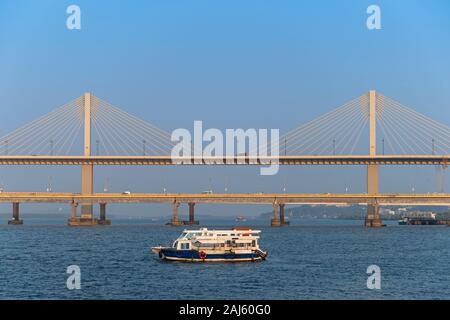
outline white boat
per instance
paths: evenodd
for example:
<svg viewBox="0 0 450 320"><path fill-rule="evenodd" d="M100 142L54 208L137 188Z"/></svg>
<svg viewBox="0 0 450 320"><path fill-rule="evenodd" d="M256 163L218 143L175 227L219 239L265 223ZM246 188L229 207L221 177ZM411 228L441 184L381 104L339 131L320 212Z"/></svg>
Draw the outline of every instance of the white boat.
<svg viewBox="0 0 450 320"><path fill-rule="evenodd" d="M171 247L166 247L160 246L156 247L152 247L152 252L156 253L160 259L175 261L198 262L234 262L257 261L265 260L267 253L259 248L259 235L261 231L247 228L236 228L229 230L208 230L206 227L198 230L184 230L180 237L174 241Z"/></svg>

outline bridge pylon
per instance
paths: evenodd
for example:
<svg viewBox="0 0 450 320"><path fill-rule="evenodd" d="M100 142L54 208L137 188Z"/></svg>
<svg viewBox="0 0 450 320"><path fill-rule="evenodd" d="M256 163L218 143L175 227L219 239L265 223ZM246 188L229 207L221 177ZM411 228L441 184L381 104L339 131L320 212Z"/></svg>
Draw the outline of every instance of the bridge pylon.
<svg viewBox="0 0 450 320"><path fill-rule="evenodd" d="M377 107L377 92L373 90L369 92L369 152L370 156L376 156L377 152L376 143L376 129ZM367 193L370 195L374 195L378 194L379 190L379 169L377 164L368 164L367 167ZM381 218L379 214L379 206L375 203L368 203L367 208L367 215L365 221L365 227L380 227L384 226L382 223Z"/></svg>
<svg viewBox="0 0 450 320"><path fill-rule="evenodd" d="M91 156L91 121L92 99L92 93L85 93L83 98L84 112L84 156L88 157ZM80 217L70 217L68 224L71 226L82 226L97 225L99 221L93 217L93 205L91 204L81 203L81 213ZM89 195L93 194L93 164L83 164L81 167L81 194L85 195Z"/></svg>

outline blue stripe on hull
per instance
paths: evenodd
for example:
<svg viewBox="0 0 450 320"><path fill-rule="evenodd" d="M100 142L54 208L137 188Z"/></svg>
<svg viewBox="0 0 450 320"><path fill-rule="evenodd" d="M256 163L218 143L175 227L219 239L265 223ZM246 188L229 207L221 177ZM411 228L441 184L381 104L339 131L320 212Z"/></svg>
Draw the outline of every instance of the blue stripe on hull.
<svg viewBox="0 0 450 320"><path fill-rule="evenodd" d="M205 259L206 261L221 260L240 260L244 259L252 261L252 259L257 260L262 259L259 255L255 253L238 254L232 253L226 253L224 254L207 254ZM161 252L165 257L170 258L175 258L185 260L202 260L199 255L199 252L194 250L184 250L166 249L162 249Z"/></svg>

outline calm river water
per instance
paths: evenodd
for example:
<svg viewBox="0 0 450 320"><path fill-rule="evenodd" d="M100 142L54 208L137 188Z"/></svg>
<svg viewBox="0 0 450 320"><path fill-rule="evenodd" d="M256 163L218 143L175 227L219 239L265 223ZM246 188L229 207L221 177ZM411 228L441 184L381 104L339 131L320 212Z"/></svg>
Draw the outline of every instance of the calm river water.
<svg viewBox="0 0 450 320"><path fill-rule="evenodd" d="M0 225L0 299L444 299L450 299L450 228L442 226L398 226L393 223L382 229L363 229L361 221L312 220L295 220L290 227L273 229L267 226L267 221L251 221L245 224L262 230L261 247L269 252L268 260L258 263L210 264L171 263L159 261L150 251L151 246L169 243L181 233L182 228L174 228L143 220L112 220L113 225L107 227L71 228L65 226L65 220L49 221L28 219L23 226ZM81 270L81 290L68 290L66 286L67 275L66 270L69 265L78 265ZM366 285L367 277L367 267L375 264L381 268L381 290L369 290ZM235 221L212 221L206 224L210 228L217 228L235 226Z"/></svg>

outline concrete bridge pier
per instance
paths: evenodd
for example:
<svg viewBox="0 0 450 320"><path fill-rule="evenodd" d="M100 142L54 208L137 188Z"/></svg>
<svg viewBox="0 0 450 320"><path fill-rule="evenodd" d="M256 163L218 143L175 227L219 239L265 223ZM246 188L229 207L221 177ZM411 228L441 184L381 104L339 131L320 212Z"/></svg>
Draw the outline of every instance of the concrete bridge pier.
<svg viewBox="0 0 450 320"><path fill-rule="evenodd" d="M111 223L112 222L108 219L106 219L106 203L100 203L100 216L98 222L99 225L110 225Z"/></svg>
<svg viewBox="0 0 450 320"><path fill-rule="evenodd" d="M284 212L285 204L283 203L284 204L279 204L280 214L280 226L288 226L289 224L290 223L285 221L285 216Z"/></svg>
<svg viewBox="0 0 450 320"><path fill-rule="evenodd" d="M379 207L377 203L368 203L367 210L367 215L364 223L364 227L375 228L386 226L382 222L381 218L379 214ZM367 186L368 194L374 195L378 193L378 165L368 165L367 172Z"/></svg>
<svg viewBox="0 0 450 320"><path fill-rule="evenodd" d="M76 219L77 217L77 211L78 203L75 203L75 202L71 204L71 214L69 219Z"/></svg>
<svg viewBox="0 0 450 320"><path fill-rule="evenodd" d="M369 92L369 154L372 156L376 156L377 152L376 139L377 101L377 93L373 90ZM370 195L374 195L378 194L379 190L379 169L377 164L369 164L367 167L367 193ZM379 214L379 206L375 203L368 203L367 211L367 215L365 221L365 227L380 227L384 226L381 221L381 218Z"/></svg>
<svg viewBox="0 0 450 320"><path fill-rule="evenodd" d="M281 225L280 220L278 216L278 204L276 203L273 204L273 209L274 215L272 220L271 221L271 226L274 227L280 227Z"/></svg>
<svg viewBox="0 0 450 320"><path fill-rule="evenodd" d="M11 218L8 222L9 225L21 225L23 224L23 220L20 219L19 214L19 204L18 202L14 202L12 205L13 212L12 215L12 220Z"/></svg>
<svg viewBox="0 0 450 320"><path fill-rule="evenodd" d="M367 217L366 217L364 226L366 227L373 228L383 227L385 226L382 222L381 218L379 214L379 206L376 204L368 204L367 211Z"/></svg>
<svg viewBox="0 0 450 320"><path fill-rule="evenodd" d="M68 220L68 226L93 226L98 224L98 220L93 218L92 214L87 214L82 211L81 216L77 216L77 211L78 203L72 203L71 206L71 214Z"/></svg>
<svg viewBox="0 0 450 320"><path fill-rule="evenodd" d="M189 221L186 223L189 225L198 225L199 223L199 221L196 221L195 218L195 212L194 208L195 206L195 202L190 202L188 203L189 209Z"/></svg>
<svg viewBox="0 0 450 320"><path fill-rule="evenodd" d="M84 156L88 157L91 156L91 103L92 98L90 93L85 93L83 98L84 110ZM69 226L93 226L98 224L98 220L93 217L93 203L81 203L81 216L77 218L75 210L75 216L70 216L68 223ZM91 195L93 192L93 164L83 164L81 167L81 194L86 195Z"/></svg>
<svg viewBox="0 0 450 320"><path fill-rule="evenodd" d="M179 218L179 211L178 209L180 205L180 203L175 201L172 205L172 218L170 222L169 221L169 225L174 226L179 226L183 225L183 223Z"/></svg>

